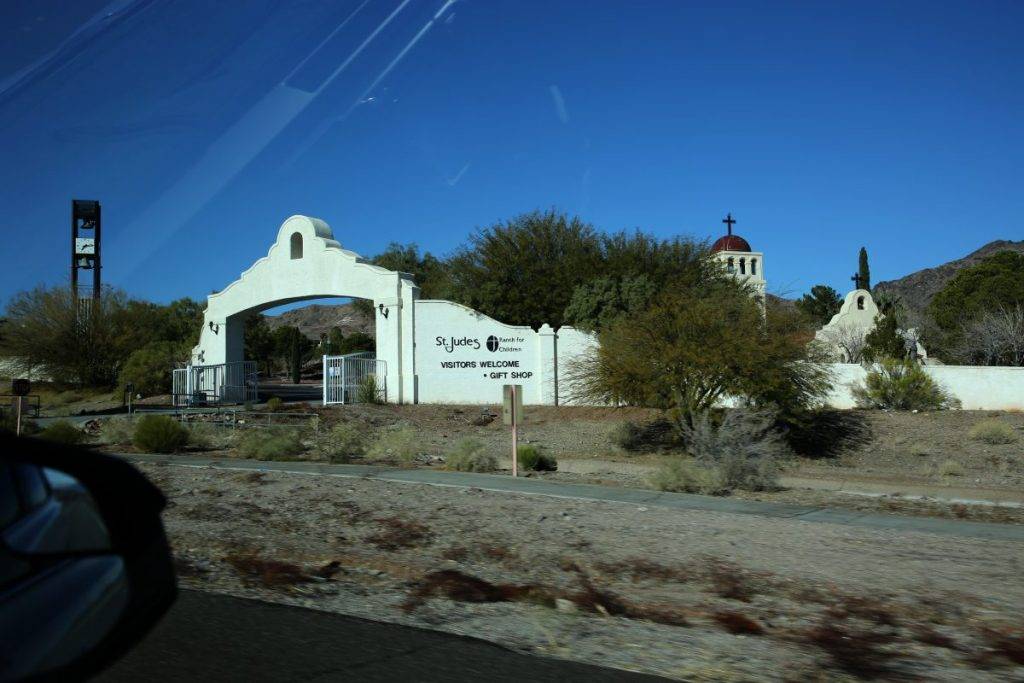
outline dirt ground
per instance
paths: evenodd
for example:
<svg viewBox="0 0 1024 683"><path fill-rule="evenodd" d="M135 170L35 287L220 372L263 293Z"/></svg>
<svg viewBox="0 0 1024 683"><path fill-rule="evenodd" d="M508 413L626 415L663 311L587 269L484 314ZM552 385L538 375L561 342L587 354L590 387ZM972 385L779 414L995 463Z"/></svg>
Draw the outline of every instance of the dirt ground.
<svg viewBox="0 0 1024 683"><path fill-rule="evenodd" d="M1024 608L1023 547L1019 544L806 522L426 486L286 473L236 472L169 465L140 466L170 496L166 522L183 582L188 586L478 636L518 650L690 680L717 681L823 681L871 678L959 681L1020 680L1024 677L1024 637L1019 616Z"/></svg>
<svg viewBox="0 0 1024 683"><path fill-rule="evenodd" d="M733 492L737 497L820 506L836 506L866 511L933 516L1008 523L1024 523L1024 414L962 411L931 413L904 413L854 410L846 414L860 423L862 436L826 458L800 457L784 465L781 492ZM565 407L527 407L520 442L537 444L558 457L559 472L532 475L561 481L650 488L650 477L665 454L627 452L615 445L612 433L624 422L645 423L660 415L654 410ZM385 429L400 427L415 430L417 450L424 455L420 466L443 467L443 458L460 438L473 438L498 457L505 468L510 467L510 430L503 425L497 407L417 405L399 406L350 405L316 409L321 440L339 421L354 425L371 440ZM983 419L996 419L1009 425L1021 436L1016 443L994 445L972 440L966 435L972 426ZM322 459L312 441L302 459ZM308 406L291 406L288 415L311 410ZM215 453L229 457L238 455L230 449ZM266 418L250 418L249 426Z"/></svg>

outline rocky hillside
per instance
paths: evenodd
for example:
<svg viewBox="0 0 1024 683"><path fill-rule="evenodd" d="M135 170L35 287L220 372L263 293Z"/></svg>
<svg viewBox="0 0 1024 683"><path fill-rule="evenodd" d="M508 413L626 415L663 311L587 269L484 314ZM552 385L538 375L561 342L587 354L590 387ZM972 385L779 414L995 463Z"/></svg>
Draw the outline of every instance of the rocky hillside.
<svg viewBox="0 0 1024 683"><path fill-rule="evenodd" d="M910 312L921 312L927 307L931 300L955 275L959 270L972 265L998 252L1008 250L1024 253L1024 241L997 240L987 244L963 258L934 267L915 272L896 280L879 282L873 290L898 297Z"/></svg>
<svg viewBox="0 0 1024 683"><path fill-rule="evenodd" d="M338 326L346 337L356 331L374 335L374 321L354 309L351 303L335 305L315 304L285 312L275 316L265 316L270 329L285 325L296 326L307 338L318 341L322 334L327 334L333 326Z"/></svg>

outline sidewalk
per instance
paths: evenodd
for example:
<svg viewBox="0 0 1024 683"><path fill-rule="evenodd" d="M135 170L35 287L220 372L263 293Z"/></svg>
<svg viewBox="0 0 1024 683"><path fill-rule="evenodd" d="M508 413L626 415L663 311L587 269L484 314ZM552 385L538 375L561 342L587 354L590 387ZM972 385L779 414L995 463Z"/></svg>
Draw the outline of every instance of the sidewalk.
<svg viewBox="0 0 1024 683"><path fill-rule="evenodd" d="M180 466L249 471L268 471L377 480L391 482L463 488L476 488L489 491L629 504L687 510L702 510L719 513L737 514L899 531L928 533L1005 541L1024 542L1024 526L920 517L874 514L835 508L820 508L788 504L737 500L729 498L618 487L550 482L528 477L513 478L507 475L467 473L428 469L404 469L365 465L349 465L303 462L281 462L144 454L118 454L128 460L146 463L162 462Z"/></svg>

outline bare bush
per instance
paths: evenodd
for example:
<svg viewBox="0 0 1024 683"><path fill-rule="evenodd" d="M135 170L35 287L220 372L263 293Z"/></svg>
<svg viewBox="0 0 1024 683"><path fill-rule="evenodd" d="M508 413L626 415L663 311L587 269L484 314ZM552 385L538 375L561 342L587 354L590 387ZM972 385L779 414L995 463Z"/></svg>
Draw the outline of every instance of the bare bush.
<svg viewBox="0 0 1024 683"><path fill-rule="evenodd" d="M981 441L990 444L1006 444L1015 443L1019 438L1013 427L1011 425L997 419L987 419L979 422L972 426L968 433L971 439Z"/></svg>
<svg viewBox="0 0 1024 683"><path fill-rule="evenodd" d="M678 444L678 436L672 423L663 417L648 422L638 423L627 421L618 424L609 432L609 438L614 445L627 452L646 452L670 449Z"/></svg>
<svg viewBox="0 0 1024 683"><path fill-rule="evenodd" d="M833 346L840 360L847 363L860 363L864 358L864 353L866 346L866 334L867 330L862 327L847 325L838 325L823 332L820 339L824 342Z"/></svg>
<svg viewBox="0 0 1024 683"><path fill-rule="evenodd" d="M305 449L298 431L291 429L281 429L269 434L268 430L254 429L245 432L240 439L238 445L238 450L243 457L264 461L280 461L295 460Z"/></svg>
<svg viewBox="0 0 1024 683"><path fill-rule="evenodd" d="M792 457L792 453L783 436L775 427L775 417L768 412L743 409L728 410L718 425L709 411L694 417L692 426L683 420L679 424L687 449L694 458L697 465L715 472L717 476L717 485L724 490L738 489L756 491L778 488L778 469L780 461Z"/></svg>
<svg viewBox="0 0 1024 683"><path fill-rule="evenodd" d="M134 434L135 426L131 419L126 417L114 417L106 420L101 423L99 440L102 444L122 446L132 443Z"/></svg>
<svg viewBox="0 0 1024 683"><path fill-rule="evenodd" d="M1002 307L992 311L987 311L965 324L958 344L954 349L954 355L959 361L970 364L994 366L1024 366L1024 303L1011 307Z"/></svg>
<svg viewBox="0 0 1024 683"><path fill-rule="evenodd" d="M498 462L495 455L484 450L484 446L480 441L470 438L463 438L455 442L452 449L445 455L445 464L448 469L459 471L478 472L492 472L498 469Z"/></svg>
<svg viewBox="0 0 1024 683"><path fill-rule="evenodd" d="M401 427L387 430L381 433L376 442L369 448L368 453L371 457L384 460L396 461L401 464L410 465L414 463L418 452L418 443L416 431L408 427Z"/></svg>
<svg viewBox="0 0 1024 683"><path fill-rule="evenodd" d="M333 463L345 463L365 454L367 438L364 430L352 423L338 423L332 427L329 433L320 439L319 450Z"/></svg>
<svg viewBox="0 0 1024 683"><path fill-rule="evenodd" d="M655 488L664 491L707 494L712 495L721 491L718 474L715 470L700 466L689 460L677 456L664 459L651 476L651 483Z"/></svg>

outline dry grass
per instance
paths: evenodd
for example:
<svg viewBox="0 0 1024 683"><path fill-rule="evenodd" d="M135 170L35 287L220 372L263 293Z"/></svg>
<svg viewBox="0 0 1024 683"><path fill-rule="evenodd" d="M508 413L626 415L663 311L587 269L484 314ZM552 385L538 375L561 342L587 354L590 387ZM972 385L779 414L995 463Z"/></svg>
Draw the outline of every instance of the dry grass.
<svg viewBox="0 0 1024 683"><path fill-rule="evenodd" d="M805 633L806 642L823 650L837 668L862 679L874 679L893 676L895 672L894 661L898 655L884 648L895 641L894 635L875 630L853 627L843 620L827 614L818 625Z"/></svg>
<svg viewBox="0 0 1024 683"><path fill-rule="evenodd" d="M991 655L1001 656L1018 665L1024 665L1024 630L1018 627L1002 626L1000 627L986 627L981 630L981 635L990 650L982 659L990 659Z"/></svg>
<svg viewBox="0 0 1024 683"><path fill-rule="evenodd" d="M764 627L759 623L753 619L739 612L727 610L718 610L711 615L713 619L730 633L740 635L759 635L764 633Z"/></svg>
<svg viewBox="0 0 1024 683"><path fill-rule="evenodd" d="M954 460L946 460L938 466L938 474L943 477L963 476L965 472L963 465L959 462Z"/></svg>
<svg viewBox="0 0 1024 683"><path fill-rule="evenodd" d="M380 531L370 536L365 539L381 550L393 551L419 546L428 543L432 536L428 527L418 522L397 517L378 518L377 520L384 528Z"/></svg>
<svg viewBox="0 0 1024 683"><path fill-rule="evenodd" d="M748 603L758 591L754 585L750 574L742 570L735 564L719 560L710 560L707 568L713 592L721 597Z"/></svg>
<svg viewBox="0 0 1024 683"><path fill-rule="evenodd" d="M985 419L972 426L968 433L971 439L994 445L1003 444L1011 444L1019 441L1019 436L1011 425L999 419Z"/></svg>
<svg viewBox="0 0 1024 683"><path fill-rule="evenodd" d="M257 585L267 588L282 588L310 581L311 577L299 566L293 563L261 557L254 552L247 553L236 553L225 556L224 560L229 564L241 575L242 581L248 585Z"/></svg>

